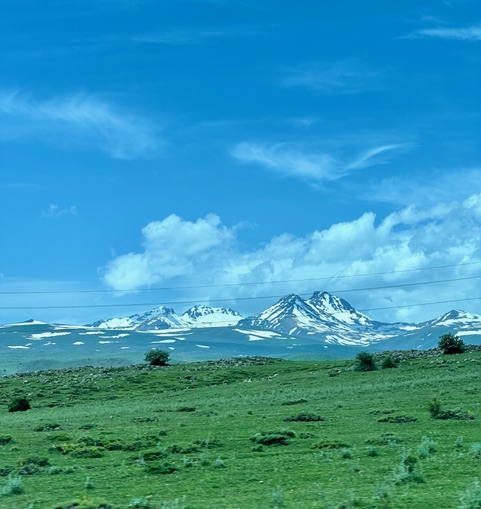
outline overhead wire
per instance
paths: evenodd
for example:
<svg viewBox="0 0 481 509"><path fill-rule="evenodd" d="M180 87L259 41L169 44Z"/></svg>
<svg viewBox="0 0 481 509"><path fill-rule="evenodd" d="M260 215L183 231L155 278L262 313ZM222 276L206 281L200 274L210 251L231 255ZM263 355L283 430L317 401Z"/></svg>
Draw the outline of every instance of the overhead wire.
<svg viewBox="0 0 481 509"><path fill-rule="evenodd" d="M113 288L109 289L103 288L99 289L53 290L31 290L27 291L11 290L0 290L0 295L32 295L65 294L112 293L121 293L163 291L184 290L214 288L224 288L250 286L293 283L315 281L323 281L364 277L375 276L398 274L448 268L468 266L481 264L481 260L476 262L470 262L409 269L390 271L365 273L361 274L338 275L297 279L277 280L270 281L217 284L159 287L135 288L123 289Z"/></svg>
<svg viewBox="0 0 481 509"><path fill-rule="evenodd" d="M155 302L126 303L104 304L82 304L60 305L49 305L41 306L37 305L31 306L0 306L0 310L37 310L60 309L87 309L125 307L154 306L158 306L160 302ZM324 291L333 294L350 293L364 291L371 291L387 289L412 287L419 286L443 283L456 282L476 279L480 279L481 275L476 276L472 276L411 283L402 283L394 285L375 286L362 288L340 289L329 289ZM221 302L232 302L267 299L278 299L284 297L284 295L268 295L264 296L239 297L233 298L217 298L204 301L195 300L175 301L162 301L163 305L179 305ZM300 297L309 293L300 293Z"/></svg>

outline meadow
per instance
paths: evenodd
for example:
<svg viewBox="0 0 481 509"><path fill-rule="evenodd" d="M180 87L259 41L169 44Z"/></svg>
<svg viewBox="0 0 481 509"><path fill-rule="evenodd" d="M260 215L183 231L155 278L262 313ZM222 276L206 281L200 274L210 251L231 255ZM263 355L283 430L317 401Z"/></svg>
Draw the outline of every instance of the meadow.
<svg viewBox="0 0 481 509"><path fill-rule="evenodd" d="M472 509L481 507L481 489L477 480L481 473L481 352L403 359L396 368L362 372L354 371L355 361L290 361L261 358L250 358L155 367L146 364L113 368L78 368L44 371L0 378L2 403L0 413L0 508L5 509L212 509L302 508L306 509L377 508ZM9 403L22 396L32 405L28 411L8 412Z"/></svg>

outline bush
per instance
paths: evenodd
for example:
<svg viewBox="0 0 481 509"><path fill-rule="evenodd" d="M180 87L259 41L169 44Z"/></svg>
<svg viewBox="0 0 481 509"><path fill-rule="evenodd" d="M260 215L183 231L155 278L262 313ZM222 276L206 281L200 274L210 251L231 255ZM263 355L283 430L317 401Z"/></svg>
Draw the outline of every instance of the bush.
<svg viewBox="0 0 481 509"><path fill-rule="evenodd" d="M460 504L458 505L458 509L477 509L481 507L481 486L477 478L472 485L465 492L460 498Z"/></svg>
<svg viewBox="0 0 481 509"><path fill-rule="evenodd" d="M8 407L8 411L11 412L25 411L30 409L31 408L29 402L26 398L14 398L10 403Z"/></svg>
<svg viewBox="0 0 481 509"><path fill-rule="evenodd" d="M288 439L296 436L295 432L288 430L281 430L283 431L271 432L262 432L257 434L250 438L255 444L268 446L273 445L288 445L289 441Z"/></svg>
<svg viewBox="0 0 481 509"><path fill-rule="evenodd" d="M387 369L396 368L398 367L398 365L395 359L389 353L384 359L381 365L382 370L383 369Z"/></svg>
<svg viewBox="0 0 481 509"><path fill-rule="evenodd" d="M474 416L471 412L467 412L459 410L446 410L442 409L441 403L435 398L429 403L428 408L432 418L436 419L445 420L453 419L454 420L473 420Z"/></svg>
<svg viewBox="0 0 481 509"><path fill-rule="evenodd" d="M366 352L360 352L356 357L357 362L354 368L355 371L372 371L377 369L373 354Z"/></svg>
<svg viewBox="0 0 481 509"><path fill-rule="evenodd" d="M438 348L445 354L450 354L448 355L462 353L465 351L465 345L463 341L459 337L454 335L451 333L440 335L440 339L438 343Z"/></svg>
<svg viewBox="0 0 481 509"><path fill-rule="evenodd" d="M144 358L150 365L155 366L166 366L168 362L169 357L169 353L165 351L156 349L153 349L146 353Z"/></svg>

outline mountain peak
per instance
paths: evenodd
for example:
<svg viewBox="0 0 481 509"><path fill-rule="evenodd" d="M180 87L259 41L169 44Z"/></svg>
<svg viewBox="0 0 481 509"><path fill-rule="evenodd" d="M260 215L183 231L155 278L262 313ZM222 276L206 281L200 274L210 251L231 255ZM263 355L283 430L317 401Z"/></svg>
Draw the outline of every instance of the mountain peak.
<svg viewBox="0 0 481 509"><path fill-rule="evenodd" d="M342 298L335 296L325 291L317 291L306 301L320 313L329 315L344 323L351 325L363 326L372 325L374 322L367 316L356 310L352 305Z"/></svg>

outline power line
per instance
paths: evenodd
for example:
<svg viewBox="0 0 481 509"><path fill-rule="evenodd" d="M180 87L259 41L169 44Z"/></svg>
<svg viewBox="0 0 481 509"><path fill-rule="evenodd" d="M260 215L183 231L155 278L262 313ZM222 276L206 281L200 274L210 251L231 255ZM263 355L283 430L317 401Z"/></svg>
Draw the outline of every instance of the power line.
<svg viewBox="0 0 481 509"><path fill-rule="evenodd" d="M391 309L404 308L433 305L449 303L469 301L476 300L481 300L481 296L477 297L472 297L460 299L447 300L424 303L420 303L401 305L382 307L373 308L358 310L361 312L366 312Z"/></svg>
<svg viewBox="0 0 481 509"><path fill-rule="evenodd" d="M393 309L435 305L440 304L469 301L477 300L481 300L481 296L473 297L459 299L447 300L401 305L362 309L356 311L363 312ZM161 333L167 331L174 331L189 328L187 324L186 327L181 327L178 329L173 328L171 329L163 329L147 331L139 331L143 333L154 333L152 334ZM110 337L107 333L111 332L114 333L117 331L122 330L122 326L118 328L111 328L99 329L107 334L105 337ZM6 324L0 327L0 335L9 332L7 328L18 324ZM70 324L66 325L56 324L60 329L69 329L77 327L80 328L85 327L82 325L75 326ZM28 334L42 333L46 331L40 328L28 328ZM232 319L228 321L219 321L215 323L231 323ZM22 327L26 325L25 321L22 325ZM124 328L128 330L128 326Z"/></svg>
<svg viewBox="0 0 481 509"><path fill-rule="evenodd" d="M343 279L373 276L389 275L440 269L476 265L481 264L481 260L477 262L472 262L411 269L405 269L401 270L347 275L339 275L298 279L238 283L182 286L164 287L155 287L139 289L98 289L76 290L64 290L60 291L56 290L38 291L0 291L0 295L38 295L61 294L81 294L122 292L120 293L161 291L184 290L214 288L224 288L250 286L277 284L295 283L302 282Z"/></svg>
<svg viewBox="0 0 481 509"><path fill-rule="evenodd" d="M105 308L149 306L159 306L158 302L144 302L140 303L128 303L106 304L68 305L30 306L0 306L0 310L36 310L59 309L84 309ZM477 279L481 278L481 274L477 276L473 276L413 283L405 283L393 285L349 289L339 290L325 290L332 294L349 293L363 291L370 291L386 289L399 288L454 282ZM252 300L271 299L278 299L284 297L284 295L270 295L268 296L242 297L232 298L223 298L211 299L207 301L203 301L204 303L223 302L232 302ZM172 305L199 304L199 300L189 300L185 301L164 301L162 305ZM310 295L307 293L301 293L300 296Z"/></svg>

